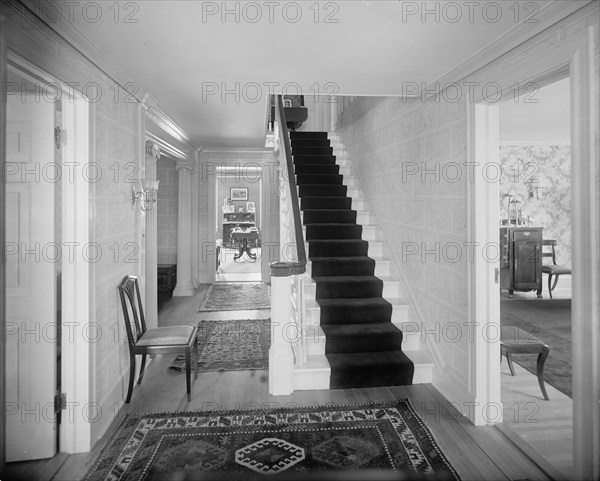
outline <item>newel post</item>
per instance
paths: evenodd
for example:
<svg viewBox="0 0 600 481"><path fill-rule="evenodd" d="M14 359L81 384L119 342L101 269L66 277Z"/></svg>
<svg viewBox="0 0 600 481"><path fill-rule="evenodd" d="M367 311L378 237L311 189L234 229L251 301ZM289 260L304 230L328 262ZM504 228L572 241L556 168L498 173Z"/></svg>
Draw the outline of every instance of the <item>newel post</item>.
<svg viewBox="0 0 600 481"><path fill-rule="evenodd" d="M271 271L271 344L269 352L269 395L290 395L293 391L293 370L294 360L291 343L284 335L291 318L291 305L290 301L292 269L290 263L278 262L270 265Z"/></svg>

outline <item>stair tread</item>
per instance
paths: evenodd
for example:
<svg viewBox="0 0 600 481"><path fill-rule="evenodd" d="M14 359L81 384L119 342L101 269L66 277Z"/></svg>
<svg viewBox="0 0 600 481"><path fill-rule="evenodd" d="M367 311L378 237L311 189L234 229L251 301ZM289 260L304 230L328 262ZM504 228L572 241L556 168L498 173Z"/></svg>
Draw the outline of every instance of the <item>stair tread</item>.
<svg viewBox="0 0 600 481"><path fill-rule="evenodd" d="M340 305L349 306L347 305L356 306L363 306L367 305L372 306L387 305L391 304L390 302L381 297L375 297L373 298L342 298L320 299L318 301L321 306L333 306Z"/></svg>
<svg viewBox="0 0 600 481"><path fill-rule="evenodd" d="M390 276L318 276L316 277L310 277L305 278L305 285L312 285L316 284L316 279L322 280L327 279L339 279L343 282L344 279L363 279L361 278L368 279L374 277L381 280L384 284L393 283L399 283L399 281L394 278Z"/></svg>
<svg viewBox="0 0 600 481"><path fill-rule="evenodd" d="M359 323L347 324L334 324L322 326L324 333L329 336L354 336L377 335L402 335L402 331L392 322L378 324L368 323L363 324Z"/></svg>
<svg viewBox="0 0 600 481"><path fill-rule="evenodd" d="M393 298L379 298L390 304L396 308L410 308L410 304L406 300L402 298ZM316 299L305 299L307 309L320 307L320 306ZM341 302L343 301L356 300L361 301L370 298L343 298L341 299L337 299ZM328 299L320 299L326 301L330 299Z"/></svg>
<svg viewBox="0 0 600 481"><path fill-rule="evenodd" d="M327 354L327 357L331 366L338 365L344 365L347 367L361 366L396 365L404 365L411 361L403 351L397 350L392 351L385 351L346 353L333 353Z"/></svg>

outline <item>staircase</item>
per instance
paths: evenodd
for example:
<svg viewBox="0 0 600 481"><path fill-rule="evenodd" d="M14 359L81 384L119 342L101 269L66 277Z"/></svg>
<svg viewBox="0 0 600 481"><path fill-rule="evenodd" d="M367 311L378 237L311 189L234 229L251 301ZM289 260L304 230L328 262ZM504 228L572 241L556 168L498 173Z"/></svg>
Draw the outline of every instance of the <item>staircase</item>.
<svg viewBox="0 0 600 481"><path fill-rule="evenodd" d="M376 226L372 225L356 180L350 173L349 163L336 157L327 132L291 132L290 137L308 258L307 275L304 291L306 305L305 322L309 332L308 361L304 366L296 366L294 376L295 389L326 389L405 385L416 383L431 382L432 364L420 344L419 332L410 323L407 337L402 329L408 320L409 307L400 297L400 284L390 276L391 262L384 255L384 246Z"/></svg>

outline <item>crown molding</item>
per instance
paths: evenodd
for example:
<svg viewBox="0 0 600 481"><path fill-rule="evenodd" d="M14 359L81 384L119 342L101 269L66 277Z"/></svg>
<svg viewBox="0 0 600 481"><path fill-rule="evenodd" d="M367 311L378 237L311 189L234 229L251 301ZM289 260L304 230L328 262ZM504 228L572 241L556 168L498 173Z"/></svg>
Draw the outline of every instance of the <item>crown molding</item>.
<svg viewBox="0 0 600 481"><path fill-rule="evenodd" d="M537 23L519 23L466 60L429 85L427 89L428 92L438 86L442 89L450 84L461 81L512 50L531 38L575 12L584 8L597 0L587 0L583 5L580 1L564 0L554 0L547 2L543 2L536 15ZM414 96L421 96L420 92Z"/></svg>
<svg viewBox="0 0 600 481"><path fill-rule="evenodd" d="M153 142L158 145L162 153L167 154L167 155L176 159L189 160L190 156L185 152L181 150L152 133L147 131L146 136L147 141Z"/></svg>
<svg viewBox="0 0 600 481"><path fill-rule="evenodd" d="M41 11L37 6L40 0L13 0L14 6L29 9L28 16L34 16L57 35L88 62L122 88L127 91L124 86L129 83L134 83L138 88L135 94L130 94L145 107L147 117L163 130L174 138L190 147L190 151L195 148L190 136L172 119L158 107L158 101L138 82L133 80L121 67L108 57L106 53L81 32L75 25L63 16L48 22L37 14Z"/></svg>

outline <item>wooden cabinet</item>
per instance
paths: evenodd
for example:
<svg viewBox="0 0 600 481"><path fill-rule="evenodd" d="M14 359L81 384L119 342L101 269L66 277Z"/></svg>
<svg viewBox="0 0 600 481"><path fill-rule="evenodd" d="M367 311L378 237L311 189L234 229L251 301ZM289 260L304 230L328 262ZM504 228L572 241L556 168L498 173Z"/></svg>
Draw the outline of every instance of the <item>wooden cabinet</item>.
<svg viewBox="0 0 600 481"><path fill-rule="evenodd" d="M536 290L538 298L542 298L542 235L543 229L539 227L501 227L500 232L500 288L508 290L510 297L515 291L527 291Z"/></svg>

